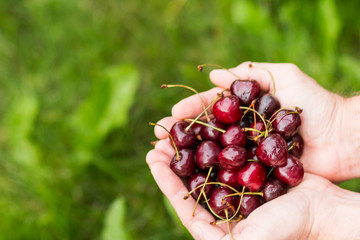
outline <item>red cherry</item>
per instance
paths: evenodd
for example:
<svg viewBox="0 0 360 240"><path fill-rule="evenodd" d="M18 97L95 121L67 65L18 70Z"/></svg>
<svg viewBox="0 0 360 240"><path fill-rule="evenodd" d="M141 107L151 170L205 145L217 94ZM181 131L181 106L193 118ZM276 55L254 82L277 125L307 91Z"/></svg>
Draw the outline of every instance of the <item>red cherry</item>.
<svg viewBox="0 0 360 240"><path fill-rule="evenodd" d="M247 136L246 132L242 130L242 128L238 125L232 125L226 130L227 131L220 136L221 144L225 147L231 145L245 146L247 142Z"/></svg>
<svg viewBox="0 0 360 240"><path fill-rule="evenodd" d="M237 189L238 188L240 187L237 180L237 175L238 175L236 171L226 170L227 169L222 169L217 173L217 177L219 181L220 182L224 183Z"/></svg>
<svg viewBox="0 0 360 240"><path fill-rule="evenodd" d="M277 113L274 118L276 118L275 119L272 124L273 128L274 128L275 132L279 133L284 139L288 139L296 134L301 124L301 119L299 114L298 113L294 113L288 114L293 111L289 110L282 110Z"/></svg>
<svg viewBox="0 0 360 240"><path fill-rule="evenodd" d="M254 195L244 195L242 201L239 211L240 213L241 214L246 217L257 208L261 205L261 202L259 197ZM238 204L239 204L241 199L239 196L238 200Z"/></svg>
<svg viewBox="0 0 360 240"><path fill-rule="evenodd" d="M287 159L285 164L274 169L274 176L288 185L292 187L298 185L301 181L304 175L304 171L302 163L295 157L291 155L289 155Z"/></svg>
<svg viewBox="0 0 360 240"><path fill-rule="evenodd" d="M293 155L298 158L300 158L303 152L304 146L304 142L302 137L298 134L297 134L290 138L290 139L287 143L287 147L290 148L289 153Z"/></svg>
<svg viewBox="0 0 360 240"><path fill-rule="evenodd" d="M246 162L247 158L247 152L245 148L235 145L230 145L225 148L219 153L218 158L221 166L226 169L235 171L236 170L240 169Z"/></svg>
<svg viewBox="0 0 360 240"><path fill-rule="evenodd" d="M275 97L270 94L266 94L259 98L255 104L255 108L260 114L265 116L267 119L271 117L274 112L280 108L280 103Z"/></svg>
<svg viewBox="0 0 360 240"><path fill-rule="evenodd" d="M268 179L265 184L262 191L264 195L263 196L266 201L269 201L274 199L286 193L286 184L281 181L277 179L271 179Z"/></svg>
<svg viewBox="0 0 360 240"><path fill-rule="evenodd" d="M263 163L268 166L279 166L284 164L288 155L287 145L285 141L279 134L275 133L276 134L271 134L267 137L262 140L257 148L256 153L257 156L259 160Z"/></svg>
<svg viewBox="0 0 360 240"><path fill-rule="evenodd" d="M265 167L260 163L258 162L248 162L244 167L239 170L238 175L238 183L243 186L245 186L251 191L256 192L260 190L264 184L266 179L266 175L267 175Z"/></svg>
<svg viewBox="0 0 360 240"><path fill-rule="evenodd" d="M189 180L188 183L188 190L190 191L194 189L204 183L206 183L205 182L207 175L208 174L202 173L197 173L193 175L192 175ZM210 196L210 195L214 189L214 185L212 184L207 184L204 189L206 196ZM193 191L192 194L191 194L194 199L197 199L199 197L202 187L199 187L199 188ZM208 182L213 182L214 180L210 177L209 176ZM203 199L203 196L200 198Z"/></svg>
<svg viewBox="0 0 360 240"><path fill-rule="evenodd" d="M223 133L213 128L205 126L203 126L200 131L201 137L204 140L208 140L213 141L220 142L221 135L223 134ZM223 123L215 119L210 121L209 120L208 124L215 127L225 130L226 130L226 125Z"/></svg>
<svg viewBox="0 0 360 240"><path fill-rule="evenodd" d="M186 148L190 148L195 146L197 142L196 136L191 128L186 131L185 129L190 124L184 121L180 121L175 123L172 127L170 131L170 133L173 138L176 145L178 149Z"/></svg>
<svg viewBox="0 0 360 240"><path fill-rule="evenodd" d="M232 196L224 198L224 197L233 193L229 188L224 186L220 186L213 191L210 198L209 203L210 206L215 213L221 217L225 218L226 217L225 210L229 213L227 217L229 218L235 213L236 209L236 197Z"/></svg>
<svg viewBox="0 0 360 240"><path fill-rule="evenodd" d="M219 164L218 156L222 149L220 145L218 143L211 141L204 141L197 147L196 154L196 164L199 168L204 169L214 166Z"/></svg>
<svg viewBox="0 0 360 240"><path fill-rule="evenodd" d="M223 97L218 100L213 106L213 113L216 118L217 119L222 122L226 124L232 124L239 121L241 118L243 114L243 112L240 108L240 99L234 95L230 95L230 96Z"/></svg>
<svg viewBox="0 0 360 240"><path fill-rule="evenodd" d="M231 85L230 90L232 94L237 96L243 103L243 104L248 106L254 100L259 96L260 92L260 86L257 81L253 80L235 80Z"/></svg>
<svg viewBox="0 0 360 240"><path fill-rule="evenodd" d="M195 164L194 153L192 150L186 149L180 149L179 152L180 159L177 159L177 155L175 154L170 163L170 167L178 176L183 177L188 177L192 175L195 171Z"/></svg>

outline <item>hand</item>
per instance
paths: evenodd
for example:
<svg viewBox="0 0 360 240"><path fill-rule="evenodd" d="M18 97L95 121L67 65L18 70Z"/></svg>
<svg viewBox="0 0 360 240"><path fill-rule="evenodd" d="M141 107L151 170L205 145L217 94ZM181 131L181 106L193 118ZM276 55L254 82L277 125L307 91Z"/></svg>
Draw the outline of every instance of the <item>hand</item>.
<svg viewBox="0 0 360 240"><path fill-rule="evenodd" d="M269 73L265 70L255 66L261 66L266 68L274 75L276 90L275 96L279 99L282 107L298 106L304 110L301 115L302 125L299 131L305 142L304 152L301 160L304 165L305 171L321 176L333 181L340 181L360 177L360 136L360 125L358 124L360 113L354 117L355 111L349 100L328 91L323 88L307 75L303 73L293 64L286 64L252 63L253 67L249 67L250 62L246 62L230 70L243 80L253 79L258 81L263 91L268 91L273 92L273 84ZM159 121L169 129L176 120L187 118L192 118L196 116L202 111L202 107L199 97L195 95L181 101L172 108L172 116ZM236 77L225 70L213 70L210 74L210 80L221 88L215 88L201 94L206 104L210 104L211 100L216 97L216 94L229 87ZM162 130L156 127L155 132L158 137L163 139L169 136Z"/></svg>
<svg viewBox="0 0 360 240"><path fill-rule="evenodd" d="M360 218L360 194L353 193L338 187L327 180L317 176L306 173L301 184L294 188L290 189L288 193L261 206L251 213L248 218L237 223L231 224L231 231L234 239L332 239L360 239L360 232L358 225ZM150 151L147 155L146 159L154 178L161 190L169 200L175 209L182 222L195 239L219 240L217 239L231 239L227 229L226 223L218 225L209 225L214 219L210 213L199 205L195 213L195 217L191 217L195 205L195 201L192 197L186 200L182 199L188 191L180 179L169 167L169 163L175 152L168 140L161 140L156 144L155 149Z"/></svg>

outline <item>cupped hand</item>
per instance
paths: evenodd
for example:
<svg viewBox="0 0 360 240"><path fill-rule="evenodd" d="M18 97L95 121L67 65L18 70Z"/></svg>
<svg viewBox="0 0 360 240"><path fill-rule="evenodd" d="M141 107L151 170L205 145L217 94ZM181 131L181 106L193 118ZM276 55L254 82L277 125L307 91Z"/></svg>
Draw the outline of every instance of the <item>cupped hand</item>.
<svg viewBox="0 0 360 240"><path fill-rule="evenodd" d="M231 231L234 239L275 239L279 240L284 239L355 239L360 236L357 224L359 220L360 206L359 207L360 195L342 189L322 178L311 174L305 174L304 178L301 184L294 188L284 195L264 204L251 213L248 218L236 223L231 223ZM210 213L200 206L197 207L194 218L192 215L195 204L195 200L191 198L183 200L188 191L180 179L169 167L169 163L175 152L168 140L161 140L156 144L155 149L149 152L146 159L154 178L161 190L169 200L176 211L182 222L195 239L219 240L217 239L231 239L227 229L226 223L215 225L209 223L215 220Z"/></svg>
<svg viewBox="0 0 360 240"><path fill-rule="evenodd" d="M349 179L360 176L360 163L353 155L354 150L351 148L352 144L349 136L354 135L352 127L347 124L352 122L349 115L352 111L349 107L345 98L330 92L326 90L319 85L311 78L302 72L294 64L283 64L255 63L245 62L234 68L229 70L243 80L254 80L258 81L263 91L274 93L273 83L269 73L262 68L268 69L272 74L274 78L276 91L275 95L279 100L282 107L290 107L297 106L304 110L301 115L302 125L300 129L300 133L304 140L305 144L303 155L301 159L304 165L305 171L321 176L333 181L340 181ZM172 108L172 116L159 121L169 129L176 120L187 118L192 118L196 116L203 110L199 97L195 95L181 101ZM217 93L229 88L231 83L238 78L226 70L213 70L210 74L210 79L217 87L201 94L205 104L209 104L215 98ZM169 136L163 131L156 127L155 133L158 137L163 139Z"/></svg>

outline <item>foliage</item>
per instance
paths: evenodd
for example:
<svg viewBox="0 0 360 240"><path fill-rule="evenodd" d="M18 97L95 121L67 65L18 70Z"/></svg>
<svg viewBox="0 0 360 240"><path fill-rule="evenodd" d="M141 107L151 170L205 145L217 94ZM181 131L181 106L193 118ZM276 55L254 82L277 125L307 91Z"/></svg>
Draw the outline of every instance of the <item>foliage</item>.
<svg viewBox="0 0 360 240"><path fill-rule="evenodd" d="M0 206L5 210L0 212L0 239L101 239L103 231L117 231L109 219L123 223L131 239L183 239L187 238L165 206L161 194L152 178L144 160L146 152L152 147L147 143L154 139L152 129L146 124L169 114L172 105L190 93L179 89L159 89L161 83L176 83L187 84L201 91L211 87L206 74L197 72L196 65L203 63L217 63L231 68L244 60L278 62L293 62L329 90L348 95L360 90L360 50L358 46L360 35L359 2L353 1L339 3L333 0L306 1L255 1L245 0L197 1L175 0L171 1L89 0L0 0L0 133L1 158L0 163ZM342 185L360 192L359 180Z"/></svg>

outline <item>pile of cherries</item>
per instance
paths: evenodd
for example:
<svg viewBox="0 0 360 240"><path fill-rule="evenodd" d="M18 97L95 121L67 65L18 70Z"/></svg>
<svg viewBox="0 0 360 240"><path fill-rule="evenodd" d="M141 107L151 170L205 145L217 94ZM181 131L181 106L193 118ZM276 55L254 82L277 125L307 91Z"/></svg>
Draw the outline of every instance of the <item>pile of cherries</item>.
<svg viewBox="0 0 360 240"><path fill-rule="evenodd" d="M210 211L219 222L238 221L247 216L259 206L280 196L286 192L288 188L298 185L302 180L304 173L303 167L299 159L303 151L304 144L302 138L298 133L301 122L300 114L302 110L298 108L281 108L279 101L273 94L261 92L258 82L254 80L235 80L229 89L222 92L212 101L196 119L185 119L174 124L169 132L176 152L170 163L170 168L183 180L189 191L188 195L183 198L187 199L191 195L197 202Z"/></svg>

